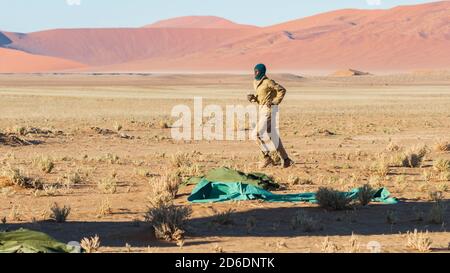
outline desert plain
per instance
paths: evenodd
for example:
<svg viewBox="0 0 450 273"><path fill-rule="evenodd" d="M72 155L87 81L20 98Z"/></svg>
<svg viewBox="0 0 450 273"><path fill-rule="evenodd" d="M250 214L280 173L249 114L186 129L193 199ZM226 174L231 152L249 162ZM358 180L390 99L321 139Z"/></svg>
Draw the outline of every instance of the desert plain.
<svg viewBox="0 0 450 273"><path fill-rule="evenodd" d="M230 105L247 105L246 96L252 89L252 75L212 74L179 75L171 74L0 74L0 204L0 230L14 230L22 227L45 232L63 242L78 241L98 235L101 243L98 252L142 252L146 253L191 252L370 252L375 245L382 252L448 252L450 243L448 198L450 189L448 162L450 158L450 73L422 72L376 76L333 77L286 74L270 75L289 90L280 109L280 131L285 145L296 164L287 170L279 166L258 169L259 149L253 141L177 141L171 138L172 108L180 104L192 105L194 96L203 98L204 104ZM386 187L400 202L394 205L375 204L342 211L328 211L314 204L247 201L210 204L191 204L186 200L194 186L181 187L175 199L175 205L191 207L192 213L186 221L184 244L156 239L152 227L145 219L152 183L160 177L169 174L182 173L183 178L203 174L212 168L226 166L246 172L265 172L282 186L275 193L316 192L321 186L344 191L367 184L375 188ZM20 171L22 175L42 183L40 189L19 187L11 182L7 174L11 169ZM398 158L419 146L427 152L416 167L402 165ZM66 222L57 223L49 218L54 203L71 208ZM411 246L411 234L416 229L426 249ZM308 218L308 227L297 226L296 215ZM173 164L181 153L182 164Z"/></svg>

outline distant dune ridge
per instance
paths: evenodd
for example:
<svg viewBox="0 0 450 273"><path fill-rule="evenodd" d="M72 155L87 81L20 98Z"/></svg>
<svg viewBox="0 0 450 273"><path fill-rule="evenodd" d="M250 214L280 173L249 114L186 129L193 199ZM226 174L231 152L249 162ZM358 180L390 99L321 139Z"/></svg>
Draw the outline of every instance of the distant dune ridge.
<svg viewBox="0 0 450 273"><path fill-rule="evenodd" d="M340 70L335 72L330 76L339 77L344 77L361 76L370 75L370 73L360 71L352 69L348 69L346 70Z"/></svg>
<svg viewBox="0 0 450 273"><path fill-rule="evenodd" d="M187 28L218 29L236 29L249 28L256 29L259 27L249 25L245 25L237 24L229 20L222 18L214 16L185 16L176 18L159 21L149 25L143 27L146 28Z"/></svg>
<svg viewBox="0 0 450 273"><path fill-rule="evenodd" d="M64 29L43 31L26 34L0 32L0 47L23 51L19 62L11 58L11 51L3 49L0 53L2 71L13 72L29 71L33 72L48 71L46 66L30 67L25 58L35 59L37 54L58 59L49 59L52 69L84 71L110 71L141 72L248 71L255 63L264 62L273 70L282 71L292 71L315 70L330 73L350 67L355 70L372 72L377 71L405 71L450 68L450 0L411 6L402 6L387 10L358 10L352 9L329 12L267 27L257 27L237 24L222 18L211 16L189 16L160 21L140 28L94 29Z"/></svg>
<svg viewBox="0 0 450 273"><path fill-rule="evenodd" d="M34 55L26 53L21 51L15 50L10 49L0 48L0 73L21 73L44 72L54 72L62 70L73 69L80 69L86 67L83 64L68 60L53 57Z"/></svg>

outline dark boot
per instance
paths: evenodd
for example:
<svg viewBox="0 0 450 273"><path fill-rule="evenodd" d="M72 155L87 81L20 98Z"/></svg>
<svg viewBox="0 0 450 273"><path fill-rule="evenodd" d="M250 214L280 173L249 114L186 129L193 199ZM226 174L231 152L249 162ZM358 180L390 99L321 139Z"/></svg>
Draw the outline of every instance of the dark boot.
<svg viewBox="0 0 450 273"><path fill-rule="evenodd" d="M284 160L283 161L283 168L288 168L296 164L295 163L294 161L293 161L289 158L288 158Z"/></svg>

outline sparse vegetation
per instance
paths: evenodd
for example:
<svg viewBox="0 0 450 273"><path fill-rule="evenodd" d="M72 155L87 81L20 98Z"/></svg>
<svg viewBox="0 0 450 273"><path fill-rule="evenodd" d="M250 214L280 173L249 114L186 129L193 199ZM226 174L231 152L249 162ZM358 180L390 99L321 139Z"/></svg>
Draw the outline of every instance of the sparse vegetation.
<svg viewBox="0 0 450 273"><path fill-rule="evenodd" d="M24 126L16 126L13 128L13 132L14 132L20 136L25 136L27 132L27 128Z"/></svg>
<svg viewBox="0 0 450 273"><path fill-rule="evenodd" d="M119 156L111 153L107 153L103 158L102 160L111 164L118 164L120 163L120 159Z"/></svg>
<svg viewBox="0 0 450 273"><path fill-rule="evenodd" d="M337 245L334 242L333 243L327 235L321 245L321 251L325 253L335 253L339 251L339 249Z"/></svg>
<svg viewBox="0 0 450 273"><path fill-rule="evenodd" d="M83 250L87 253L97 253L99 250L101 242L99 236L97 235L93 236L95 237L87 238L83 238L81 241L80 245Z"/></svg>
<svg viewBox="0 0 450 273"><path fill-rule="evenodd" d="M35 196L36 194L38 195L42 192L43 192L45 196L56 196L58 193L58 187L57 185L45 184L47 185L43 185L43 187L42 191L38 190L35 192Z"/></svg>
<svg viewBox="0 0 450 273"><path fill-rule="evenodd" d="M363 206L364 206L368 205L371 201L373 197L376 192L376 190L372 188L369 184L366 184L359 188L358 199L359 203Z"/></svg>
<svg viewBox="0 0 450 273"><path fill-rule="evenodd" d="M439 159L434 162L433 167L434 170L439 173L443 173L450 172L450 160L443 159Z"/></svg>
<svg viewBox="0 0 450 273"><path fill-rule="evenodd" d="M102 217L107 216L112 214L112 207L111 203L109 199L105 199L103 200L102 200L99 207L97 211L97 217Z"/></svg>
<svg viewBox="0 0 450 273"><path fill-rule="evenodd" d="M329 188L320 187L316 195L316 198L320 207L324 208L328 210L345 210L351 208L351 204L352 200L347 196L343 193Z"/></svg>
<svg viewBox="0 0 450 273"><path fill-rule="evenodd" d="M67 206L60 207L57 203L53 203L55 204L50 208L51 213L49 217L57 223L65 223L70 213L71 209L70 207L65 207Z"/></svg>
<svg viewBox="0 0 450 273"><path fill-rule="evenodd" d="M427 155L428 151L428 147L426 146L416 146L412 148L407 152L403 154L402 166L405 167L416 168L421 166L424 158Z"/></svg>
<svg viewBox="0 0 450 273"><path fill-rule="evenodd" d="M225 253L223 249L223 247L219 246L221 245L215 244L213 248L213 252L216 253Z"/></svg>
<svg viewBox="0 0 450 273"><path fill-rule="evenodd" d="M397 152L401 150L401 148L398 144L391 142L390 142L386 148L387 151L392 152Z"/></svg>
<svg viewBox="0 0 450 273"><path fill-rule="evenodd" d="M421 252L429 252L431 251L432 241L429 237L428 231L424 233L422 232L418 232L416 228L412 233L408 231L406 237L407 235L407 241L406 246L410 249L415 250Z"/></svg>
<svg viewBox="0 0 450 273"><path fill-rule="evenodd" d="M138 176L145 177L151 177L151 172L149 170L141 168L139 168L135 170L135 172Z"/></svg>
<svg viewBox="0 0 450 273"><path fill-rule="evenodd" d="M9 167L3 171L3 176L7 178L13 185L23 188L30 189L39 189L39 190L43 189L43 184L41 180L39 179L35 179L31 178L24 174L24 173L21 169Z"/></svg>
<svg viewBox="0 0 450 273"><path fill-rule="evenodd" d="M393 225L397 223L397 216L395 212L396 211L390 210L388 210L386 214L386 222L389 224Z"/></svg>
<svg viewBox="0 0 450 273"><path fill-rule="evenodd" d="M107 177L98 181L97 186L97 187L102 193L107 194L113 194L117 192L118 183L116 178L112 176L108 177Z"/></svg>
<svg viewBox="0 0 450 273"><path fill-rule="evenodd" d="M303 210L298 210L294 216L291 221L291 225L294 230L300 230L304 232L311 232L324 229L323 228L317 219L311 216Z"/></svg>
<svg viewBox="0 0 450 273"><path fill-rule="evenodd" d="M160 177L150 179L150 183L153 194L158 195L165 193L169 194L172 199L175 199L182 181L180 177L178 175L174 174L167 174Z"/></svg>
<svg viewBox="0 0 450 273"><path fill-rule="evenodd" d="M84 177L80 174L81 173L77 171L68 175L67 180L68 180L70 184L75 185L82 184L84 181Z"/></svg>
<svg viewBox="0 0 450 273"><path fill-rule="evenodd" d="M192 154L180 152L176 154L171 156L170 161L173 167L178 168L185 166L189 166L192 165Z"/></svg>
<svg viewBox="0 0 450 273"><path fill-rule="evenodd" d="M175 192L167 188L167 180L163 179L152 186L152 191L148 198L149 205L148 210L145 216L146 221L152 225L156 238L168 241L184 241L184 226L187 219L188 219L192 212L191 207L180 206L176 206L173 201Z"/></svg>
<svg viewBox="0 0 450 273"><path fill-rule="evenodd" d="M18 206L14 204L10 210L9 217L10 220L15 221L19 221L21 220L22 212L20 206Z"/></svg>
<svg viewBox="0 0 450 273"><path fill-rule="evenodd" d="M376 175L382 178L386 177L388 175L390 168L389 169L389 164L383 159L382 159L377 162L374 163L371 167L371 171Z"/></svg>
<svg viewBox="0 0 450 273"><path fill-rule="evenodd" d="M253 216L249 216L251 217L247 218L246 223L246 229L248 234L252 233L256 226L256 218Z"/></svg>
<svg viewBox="0 0 450 273"><path fill-rule="evenodd" d="M448 141L440 140L436 142L434 147L435 151L441 152L445 152L450 151L450 143Z"/></svg>
<svg viewBox="0 0 450 273"><path fill-rule="evenodd" d="M308 178L304 178L293 175L290 175L287 180L290 185L312 185L314 184L312 180L313 179Z"/></svg>
<svg viewBox="0 0 450 273"><path fill-rule="evenodd" d="M115 131L120 132L123 128L123 127L120 123L116 122L115 124L114 122L114 130L117 130Z"/></svg>
<svg viewBox="0 0 450 273"><path fill-rule="evenodd" d="M42 171L46 173L51 173L55 166L53 160L50 158L46 156L40 156L38 157L33 159L33 165L38 168Z"/></svg>
<svg viewBox="0 0 450 273"><path fill-rule="evenodd" d="M111 85L120 79L119 87L130 80L124 75L95 77L96 87L90 89L92 96L86 100L86 92L79 90L84 76L56 76L58 84L50 83L50 90L73 90L72 96L38 96L39 91L49 93L45 86L33 86L37 96L18 95L29 90L20 86L53 79L44 75L32 75L33 80L27 80L17 86L18 94L0 102L5 118L0 121L0 218L7 225L0 224L0 230L12 230L21 226L48 232L64 242L75 239L70 234L73 224L52 224L49 207L55 202L72 206L67 221L97 223L82 227L83 238L99 234L106 252L126 251L125 242L133 245L132 251L145 251L147 241L155 252L166 252L167 243L150 243L155 234L189 252L213 250L214 243L220 245L218 252L226 252L273 251L321 251L321 242L330 234L328 252L364 252L369 241L378 241L386 253L401 251L406 243L405 230L428 230L438 252L447 247L450 183L448 138L445 126L450 119L450 92L430 85L420 90L415 88L412 100L404 95L415 82L413 78L407 84L395 85L397 93L386 92L392 88L389 76L361 78L356 83L349 79L331 83L349 86L348 90L334 87L320 88L322 79L314 79L314 96L291 96L281 118L280 133L286 137L284 144L290 156L300 164L286 170L271 166L263 170L257 169L258 151L254 144L213 141L175 140L170 137L170 118L160 111L176 102L190 105L185 96L189 90L180 84L177 77L164 76L175 84L157 89L167 91L170 98L161 99L161 92L141 92L142 88L129 87L133 96L154 100L156 107L151 108L145 103L138 103L122 90L99 87L102 80ZM314 193L322 186L341 192L356 188L362 189L352 202L343 201L346 211L334 211L334 204L325 211L313 204L293 204L246 201L193 205L192 222L185 210L187 195L195 186L178 187L179 183L193 176L205 176L212 168L227 166L249 173L262 172L281 184L276 194ZM377 205L361 207L371 203L373 191L385 186L394 196L406 202L398 205ZM234 104L235 87L244 77L234 75L232 81L218 91L217 95L228 94L219 100L208 95L207 103ZM190 81L195 93L208 92L209 82L219 83L211 78ZM34 134L28 124L43 128L61 127L68 134ZM158 76L139 77L135 74L136 84L151 86ZM278 75L294 89L305 84L291 76ZM338 93L343 98L329 103L319 102L316 97L323 97L326 101ZM370 82L372 92L356 92L365 81ZM162 199L161 205L145 207L146 193L157 204ZM38 163L40 155L54 164L53 168L45 168L45 163ZM420 148L425 144L432 148L421 158ZM303 233L315 235L304 240L293 238ZM123 140L120 135L134 134L135 140ZM115 95L113 100L103 99L111 89ZM45 112L27 106L38 104L46 108ZM114 231L108 224L117 222L121 230ZM187 232L192 232L194 242L188 244ZM415 107L419 98L425 98L420 109ZM350 237L352 229L365 234ZM73 81L75 88L59 86ZM401 103L389 102L401 96ZM302 136L309 132L314 132L307 139ZM143 218L151 210L153 217ZM429 90L439 95L429 97ZM417 156L407 156L414 149ZM268 234L275 239L263 240ZM89 87L95 78L89 77ZM79 107L71 108L75 100ZM7 77L11 81L20 76ZM14 112L23 111L14 118ZM13 131L14 124L21 125ZM203 225L205 220L212 224Z"/></svg>
<svg viewBox="0 0 450 273"><path fill-rule="evenodd" d="M218 225L233 225L234 223L232 216L235 211L236 210L231 209L227 209L226 211L220 212L215 211L215 213L212 223Z"/></svg>
<svg viewBox="0 0 450 273"><path fill-rule="evenodd" d="M170 128L169 122L165 120L161 120L159 123L159 128L163 129L167 129Z"/></svg>
<svg viewBox="0 0 450 273"><path fill-rule="evenodd" d="M183 177L201 176L202 175L202 171L200 165L196 164L191 164L193 165L185 165L177 169L177 175Z"/></svg>
<svg viewBox="0 0 450 273"><path fill-rule="evenodd" d="M431 192L430 194L430 198L433 202L432 208L430 210L428 217L430 223L435 224L443 224L444 222L445 216L445 212L447 208L447 207L443 202L443 193L441 192Z"/></svg>
<svg viewBox="0 0 450 273"><path fill-rule="evenodd" d="M352 232L352 235L349 241L349 246L347 250L345 251L348 253L356 253L360 252L361 246L359 242L358 237L354 234Z"/></svg>
<svg viewBox="0 0 450 273"><path fill-rule="evenodd" d="M174 205L172 201L167 201L163 199L155 202L151 202L148 210L146 216L146 220L152 225L154 229L155 235L158 239L163 239L167 241L178 241L184 238L184 226L187 219L191 213L191 208L182 206L178 206Z"/></svg>

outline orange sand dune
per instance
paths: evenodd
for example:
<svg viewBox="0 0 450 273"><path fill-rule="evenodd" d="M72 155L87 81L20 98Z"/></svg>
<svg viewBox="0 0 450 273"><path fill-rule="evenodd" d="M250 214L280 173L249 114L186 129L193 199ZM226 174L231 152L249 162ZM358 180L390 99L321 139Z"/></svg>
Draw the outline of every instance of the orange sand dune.
<svg viewBox="0 0 450 273"><path fill-rule="evenodd" d="M19 51L10 49L0 48L0 73L20 73L39 72L62 71L60 70L78 69L84 67L84 65L75 62L57 58L51 57L34 55Z"/></svg>
<svg viewBox="0 0 450 273"><path fill-rule="evenodd" d="M225 43L249 34L253 30L243 29L182 29L160 28L136 28L132 29L123 28L119 29L65 29L44 31L27 34L13 34L7 35L13 42L7 46L35 54L58 57L92 65L107 65L158 57L163 57L169 59L182 56L196 52L200 52L219 47Z"/></svg>
<svg viewBox="0 0 450 273"><path fill-rule="evenodd" d="M252 28L256 28L258 27L247 25L237 24L231 21L227 20L223 18L212 16L186 16L184 17L180 17L159 21L153 24L148 25L143 27L150 28L194 28L211 29L209 28L218 29L231 29Z"/></svg>
<svg viewBox="0 0 450 273"><path fill-rule="evenodd" d="M248 70L256 63L265 62L271 70L288 71L315 70L329 73L347 67L369 72L388 71L407 71L423 69L450 69L450 0L411 6L403 6L386 10L359 10L351 9L334 11L263 28L243 26L221 18L208 16L190 16L161 21L143 28L125 29L70 29L52 30L27 34L4 33L0 38L0 46L7 43L9 47L40 55L51 56L88 64L90 71L211 71L237 71Z"/></svg>
<svg viewBox="0 0 450 273"><path fill-rule="evenodd" d="M114 70L163 71L216 70L223 71L248 69L257 62L265 62L271 69L288 71L307 70L322 70L331 72L346 67L352 67L365 71L385 71L423 69L437 69L450 68L450 1L412 6L404 6L388 10L342 10L318 15L266 28L242 39L210 50L168 59L156 58L133 61L108 68Z"/></svg>

